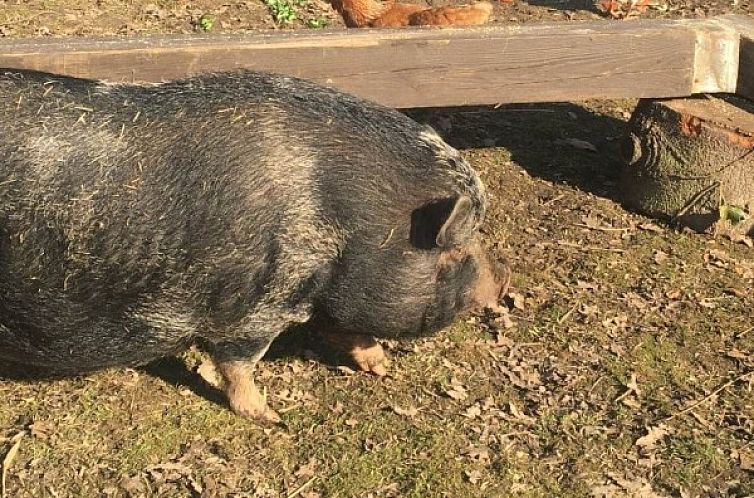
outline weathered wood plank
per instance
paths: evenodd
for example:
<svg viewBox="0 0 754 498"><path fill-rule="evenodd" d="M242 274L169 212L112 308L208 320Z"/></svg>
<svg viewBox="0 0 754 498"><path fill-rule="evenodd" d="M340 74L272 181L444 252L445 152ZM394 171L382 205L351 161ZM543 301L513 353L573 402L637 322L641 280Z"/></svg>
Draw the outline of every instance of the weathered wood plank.
<svg viewBox="0 0 754 498"><path fill-rule="evenodd" d="M139 39L83 39L5 40L0 43L0 67L25 68L111 81L161 81L197 73L245 67L294 75L339 88L394 107L411 107L578 100L590 98L655 97L685 96L697 92L731 91L736 78L727 76L730 67L713 63L717 54L738 44L736 32L715 21L677 21L598 22L516 26L495 26L455 29L360 30L237 35L147 37Z"/></svg>
<svg viewBox="0 0 754 498"><path fill-rule="evenodd" d="M736 86L737 76L739 37L737 24L740 19L723 16L711 20L710 25L703 29L696 30L697 35L693 93L706 93L733 92Z"/></svg>
<svg viewBox="0 0 754 498"><path fill-rule="evenodd" d="M738 33L740 37L740 43L738 53L739 58L738 63L736 93L743 97L754 100L754 18L737 15L735 16L731 15L723 18L727 25L733 27Z"/></svg>

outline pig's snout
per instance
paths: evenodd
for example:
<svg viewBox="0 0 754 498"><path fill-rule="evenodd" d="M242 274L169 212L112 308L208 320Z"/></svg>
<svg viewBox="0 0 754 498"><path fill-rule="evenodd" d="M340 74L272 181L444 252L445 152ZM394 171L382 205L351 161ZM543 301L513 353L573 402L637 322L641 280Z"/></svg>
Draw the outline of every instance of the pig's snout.
<svg viewBox="0 0 754 498"><path fill-rule="evenodd" d="M492 260L488 257L484 257L480 265L479 277L473 291L473 302L472 306L475 308L483 308L485 307L494 309L498 307L500 299L506 294L509 286L511 273L509 268L504 262L496 260Z"/></svg>

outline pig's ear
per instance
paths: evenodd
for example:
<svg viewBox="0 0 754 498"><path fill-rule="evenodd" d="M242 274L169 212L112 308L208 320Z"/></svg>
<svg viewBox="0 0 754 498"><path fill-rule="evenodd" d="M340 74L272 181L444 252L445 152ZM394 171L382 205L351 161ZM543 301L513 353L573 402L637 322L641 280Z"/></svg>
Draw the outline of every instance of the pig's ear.
<svg viewBox="0 0 754 498"><path fill-rule="evenodd" d="M463 244L471 235L473 231L475 221L472 202L468 196L460 196L456 201L454 206L447 219L440 229L436 237L436 243L439 248L447 248Z"/></svg>

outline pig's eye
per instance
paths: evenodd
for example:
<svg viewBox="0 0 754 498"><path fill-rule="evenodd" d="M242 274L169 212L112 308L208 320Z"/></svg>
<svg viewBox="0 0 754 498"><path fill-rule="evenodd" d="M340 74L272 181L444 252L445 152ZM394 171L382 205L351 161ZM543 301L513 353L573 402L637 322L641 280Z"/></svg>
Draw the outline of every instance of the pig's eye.
<svg viewBox="0 0 754 498"><path fill-rule="evenodd" d="M475 219L471 201L467 196L461 196L456 198L433 201L413 211L411 219L410 242L417 248L427 250L438 248L449 249L463 244L472 236Z"/></svg>

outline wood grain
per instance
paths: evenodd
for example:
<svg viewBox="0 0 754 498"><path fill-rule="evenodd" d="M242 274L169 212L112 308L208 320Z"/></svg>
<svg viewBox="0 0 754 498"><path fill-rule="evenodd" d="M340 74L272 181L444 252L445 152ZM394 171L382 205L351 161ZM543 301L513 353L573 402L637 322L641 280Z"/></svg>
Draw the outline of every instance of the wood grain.
<svg viewBox="0 0 754 498"><path fill-rule="evenodd" d="M493 26L459 29L347 30L327 32L296 32L235 35L159 36L135 39L65 39L3 40L0 44L0 67L36 69L55 73L120 82L157 82L203 72L245 68L271 71L306 78L394 107L417 107L580 100L591 98L667 97L684 96L700 91L731 91L725 78L719 78L720 67L711 64L720 38L736 34L712 20L653 21L566 23L518 26Z"/></svg>

